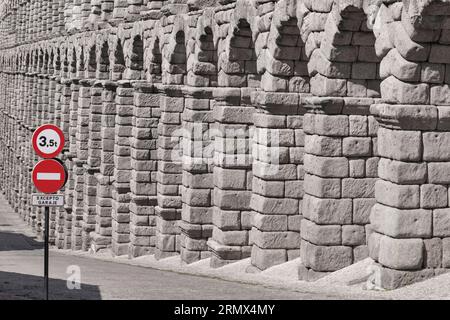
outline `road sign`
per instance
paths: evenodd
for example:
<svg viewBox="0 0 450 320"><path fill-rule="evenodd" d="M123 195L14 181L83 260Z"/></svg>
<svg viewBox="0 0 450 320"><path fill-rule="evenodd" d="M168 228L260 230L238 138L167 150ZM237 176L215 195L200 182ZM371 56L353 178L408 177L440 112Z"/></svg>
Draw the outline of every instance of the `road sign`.
<svg viewBox="0 0 450 320"><path fill-rule="evenodd" d="M39 127L34 133L32 139L32 144L35 151L37 155L43 158L53 158L57 156L63 150L65 138L63 132L56 126L51 124L47 124Z"/></svg>
<svg viewBox="0 0 450 320"><path fill-rule="evenodd" d="M41 161L34 167L32 175L33 182L37 189L41 192L47 194L55 193L61 189L65 185L67 176L66 170L64 166L58 161L54 159L47 159Z"/></svg>
<svg viewBox="0 0 450 320"><path fill-rule="evenodd" d="M33 194L32 197L32 204L33 206L42 207L60 207L64 206L64 195L60 194L49 195L45 194Z"/></svg>

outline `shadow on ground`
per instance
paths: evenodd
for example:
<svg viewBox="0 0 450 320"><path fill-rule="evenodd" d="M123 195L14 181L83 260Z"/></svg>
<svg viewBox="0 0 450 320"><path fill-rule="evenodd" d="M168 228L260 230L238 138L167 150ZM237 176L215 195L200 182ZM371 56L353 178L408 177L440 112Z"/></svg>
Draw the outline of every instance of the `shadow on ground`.
<svg viewBox="0 0 450 320"><path fill-rule="evenodd" d="M44 281L43 277L17 273L7 272L0 272L0 300L39 300L44 299ZM98 286L82 284L80 289L68 289L66 281L57 279L49 279L49 300L101 300L101 295Z"/></svg>
<svg viewBox="0 0 450 320"><path fill-rule="evenodd" d="M0 234L0 251L9 251L32 250L38 250L43 248L43 243L35 240L37 239L18 233L8 232L2 231Z"/></svg>
<svg viewBox="0 0 450 320"><path fill-rule="evenodd" d="M37 276L11 272L0 272L0 300L10 300L23 299L27 300L44 299L44 280L43 276ZM101 296L98 286L82 284L80 289L68 289L66 280L49 279L49 298L52 300L100 300ZM28 236L18 233L1 231L0 234L0 252L13 251L31 251L43 249L43 242L36 241L36 238Z"/></svg>

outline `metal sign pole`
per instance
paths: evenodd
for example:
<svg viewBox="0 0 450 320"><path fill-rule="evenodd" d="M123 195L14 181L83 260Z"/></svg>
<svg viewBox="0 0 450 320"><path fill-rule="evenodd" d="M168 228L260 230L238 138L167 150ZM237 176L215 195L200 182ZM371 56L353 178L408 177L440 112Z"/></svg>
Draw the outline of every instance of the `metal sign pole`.
<svg viewBox="0 0 450 320"><path fill-rule="evenodd" d="M49 219L49 208L47 205L45 208L45 238L44 259L44 275L45 299L48 300L49 294L48 281L49 283Z"/></svg>

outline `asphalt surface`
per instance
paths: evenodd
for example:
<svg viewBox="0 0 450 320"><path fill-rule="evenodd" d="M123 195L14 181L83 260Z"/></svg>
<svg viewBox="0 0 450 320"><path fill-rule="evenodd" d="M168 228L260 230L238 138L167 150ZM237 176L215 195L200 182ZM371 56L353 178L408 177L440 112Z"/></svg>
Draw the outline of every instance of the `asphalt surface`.
<svg viewBox="0 0 450 320"><path fill-rule="evenodd" d="M323 299L328 297L321 294L302 293L286 290L267 288L263 286L238 283L205 277L189 275L141 267L62 254L50 251L50 280L49 285L50 299L81 299L85 300L110 299L152 299L185 300L259 299ZM35 239L29 228L9 206L2 196L0 196L0 299L43 299L44 295L43 268L43 243ZM76 288L77 281L71 271L79 271L80 289Z"/></svg>
<svg viewBox="0 0 450 320"><path fill-rule="evenodd" d="M112 257L107 254L92 254L84 252L75 252L67 250L50 250L50 300L98 300L103 299L132 300L306 300L339 299L429 299L450 300L450 272L439 276L392 291L377 291L365 290L363 280L367 274L367 268L371 263L369 258L314 282L299 281L297 273L298 264L295 260L269 269L259 274L246 273L246 267L250 265L249 258L218 269L211 269L206 259L190 265L182 265L179 256L156 261L152 255L131 260L124 257ZM43 262L43 242L38 240L27 224L10 207L0 193L0 300L44 299ZM78 278L80 288L76 286Z"/></svg>

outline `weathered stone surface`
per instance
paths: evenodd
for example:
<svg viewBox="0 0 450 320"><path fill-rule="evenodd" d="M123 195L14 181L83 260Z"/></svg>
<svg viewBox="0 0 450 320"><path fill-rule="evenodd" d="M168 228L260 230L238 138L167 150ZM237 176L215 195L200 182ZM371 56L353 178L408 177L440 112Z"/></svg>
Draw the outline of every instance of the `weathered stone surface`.
<svg viewBox="0 0 450 320"><path fill-rule="evenodd" d="M419 239L397 239L386 236L382 236L380 241L379 262L390 268L400 270L417 270L421 268L423 261L423 246L424 248L423 240Z"/></svg>
<svg viewBox="0 0 450 320"><path fill-rule="evenodd" d="M140 256L154 254L156 259L179 255L185 264L211 257L211 268L249 257L254 268L260 270L297 258L301 249L303 263L298 272L308 281L347 266L369 255L382 265L384 287L397 287L449 268L448 186L450 182L450 113L449 2L327 0L323 1L246 1L242 0L130 1L24 1L0 0L0 187L6 198L25 221L29 221L38 234L42 233L43 215L28 202L33 189L30 170L36 161L27 144L36 127L51 122L62 128L66 139L61 158L70 173L64 191L66 206L52 212L50 238L55 247L76 250L109 250L115 255Z"/></svg>

